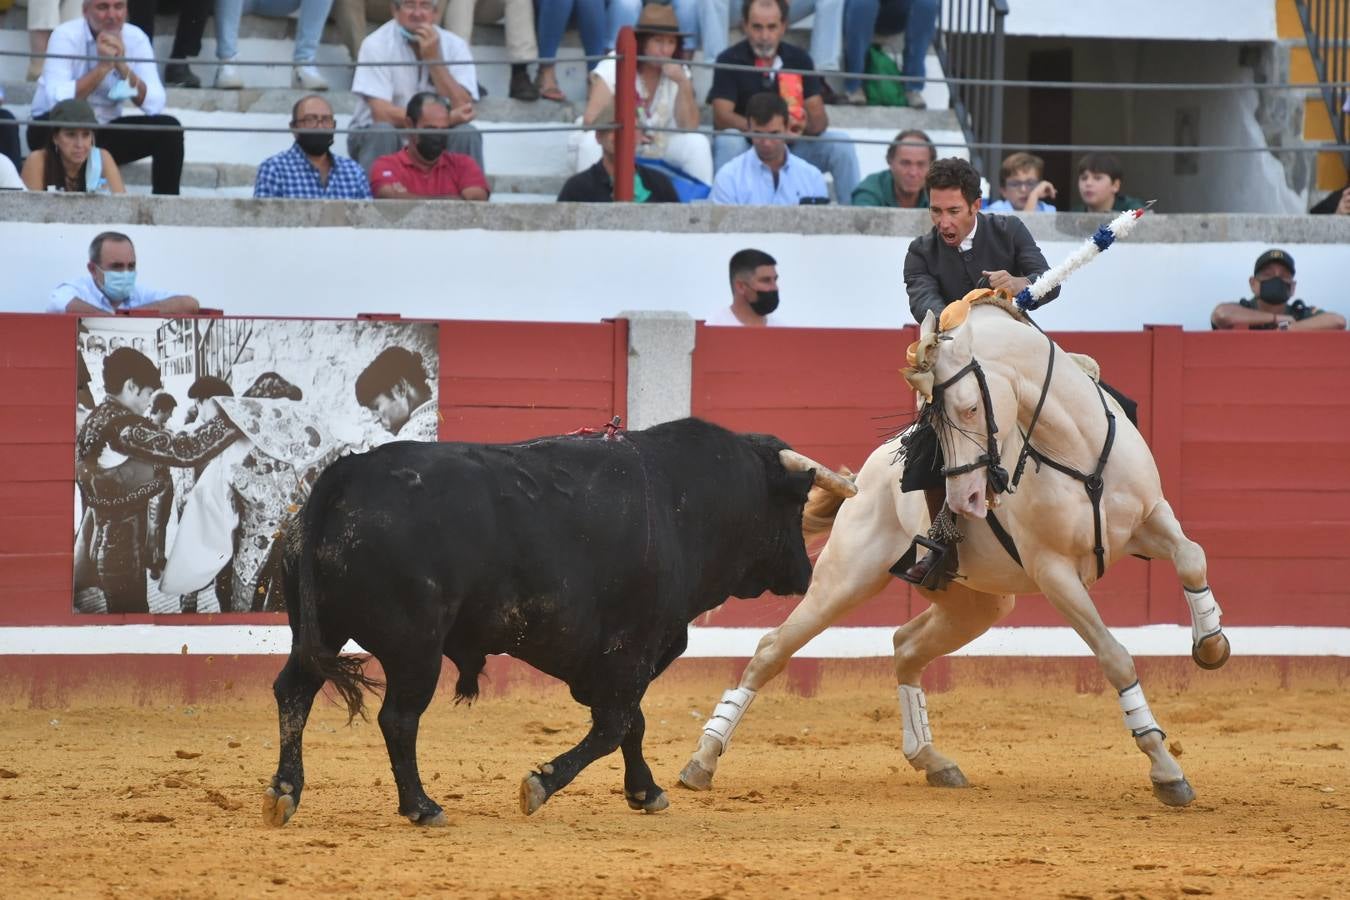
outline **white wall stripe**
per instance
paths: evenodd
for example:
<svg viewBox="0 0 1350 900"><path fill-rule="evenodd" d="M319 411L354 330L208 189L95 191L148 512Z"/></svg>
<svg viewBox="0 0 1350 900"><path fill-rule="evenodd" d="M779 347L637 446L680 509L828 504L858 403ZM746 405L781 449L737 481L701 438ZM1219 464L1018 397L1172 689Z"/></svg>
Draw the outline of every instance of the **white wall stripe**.
<svg viewBox="0 0 1350 900"><path fill-rule="evenodd" d="M0 656L133 654L144 655L187 654L191 655L288 654L291 634L288 626L251 626L91 625L63 626L0 627ZM1350 627L1265 626L1226 628L1234 656L1350 656ZM1086 645L1067 627L1027 627L995 628L952 655L969 656L1090 657ZM891 656L893 627L831 627L796 653L797 658L874 658ZM702 658L751 657L767 628L692 627L685 657ZM1190 627L1178 625L1155 625L1113 629L1114 634L1134 656L1188 656L1190 652ZM358 645L348 643L347 652L360 652Z"/></svg>

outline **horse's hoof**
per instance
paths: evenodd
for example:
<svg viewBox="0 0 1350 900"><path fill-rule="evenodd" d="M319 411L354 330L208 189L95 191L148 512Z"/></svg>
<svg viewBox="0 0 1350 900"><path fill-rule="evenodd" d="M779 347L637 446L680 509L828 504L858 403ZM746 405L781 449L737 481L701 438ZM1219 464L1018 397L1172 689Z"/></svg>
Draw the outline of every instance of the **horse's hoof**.
<svg viewBox="0 0 1350 900"><path fill-rule="evenodd" d="M968 781L958 766L953 766L936 771L926 773L926 779L929 785L937 787L952 788L965 788L969 786Z"/></svg>
<svg viewBox="0 0 1350 900"><path fill-rule="evenodd" d="M409 820L415 825L422 827L445 827L449 824L443 810L439 810L435 813L430 815L426 814L408 815Z"/></svg>
<svg viewBox="0 0 1350 900"><path fill-rule="evenodd" d="M695 760L691 759L684 768L679 775L679 783L688 789L698 791L710 791L714 772L708 770Z"/></svg>
<svg viewBox="0 0 1350 900"><path fill-rule="evenodd" d="M1228 660L1231 654L1231 646L1225 634L1220 630L1201 639L1192 649L1192 658L1196 665L1205 670L1216 670L1222 667Z"/></svg>
<svg viewBox="0 0 1350 900"><path fill-rule="evenodd" d="M640 792L633 794L625 791L625 797L630 809L641 811L648 814L657 813L669 807L669 800L664 790L657 787L649 798L648 792Z"/></svg>
<svg viewBox="0 0 1350 900"><path fill-rule="evenodd" d="M1196 799L1195 791L1184 777L1176 781L1168 782L1152 782L1153 794L1165 805L1173 807L1184 807L1189 805Z"/></svg>
<svg viewBox="0 0 1350 900"><path fill-rule="evenodd" d="M264 824L271 827L281 827L287 823L296 810L296 803L292 793L292 786L283 782L267 788L264 793L262 811Z"/></svg>
<svg viewBox="0 0 1350 900"><path fill-rule="evenodd" d="M537 775L531 774L522 779L519 790L519 800L521 811L527 816L533 814L545 803L548 798L544 787Z"/></svg>

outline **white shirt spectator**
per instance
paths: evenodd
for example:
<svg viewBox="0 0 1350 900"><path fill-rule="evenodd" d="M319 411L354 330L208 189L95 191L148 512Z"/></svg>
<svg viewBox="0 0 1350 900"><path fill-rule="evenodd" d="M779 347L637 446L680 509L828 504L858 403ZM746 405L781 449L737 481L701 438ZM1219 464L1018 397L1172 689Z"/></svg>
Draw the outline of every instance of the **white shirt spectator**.
<svg viewBox="0 0 1350 900"><path fill-rule="evenodd" d="M0 190L24 190L25 188L20 176L13 163L7 156L0 154Z"/></svg>
<svg viewBox="0 0 1350 900"><path fill-rule="evenodd" d="M730 306L722 306L704 319L706 325L717 326L744 327L744 323L737 319ZM764 317L764 326L771 327L779 325L771 315Z"/></svg>
<svg viewBox="0 0 1350 900"><path fill-rule="evenodd" d="M655 90L650 98L643 96L644 88L640 79L637 84L638 94L638 114L644 127L651 128L678 128L675 111L679 88L678 84L663 74L659 79ZM608 57L598 62L591 75L600 79L614 95L617 77L617 62L615 57ZM664 132L651 132L651 143L638 147L639 155L650 157L663 157L668 139L673 136Z"/></svg>
<svg viewBox="0 0 1350 900"><path fill-rule="evenodd" d="M95 283L91 275L87 273L75 281L60 283L49 296L46 313L64 313L71 299L79 299L112 314L118 310L136 308L160 302L177 295L177 292L155 290L144 287L138 282L127 300L114 306Z"/></svg>
<svg viewBox="0 0 1350 900"><path fill-rule="evenodd" d="M412 46L401 34L397 20L391 19L368 36L361 44L351 89L354 93L388 102L403 108L415 94L425 91L436 92L427 66L419 63ZM475 68L469 46L454 34L436 25L440 37L442 62L449 64L450 73L475 101L479 95ZM351 121L351 128L366 128L373 124L374 119L369 105L363 99ZM360 64L372 62L407 62L415 65L397 66L369 66Z"/></svg>
<svg viewBox="0 0 1350 900"><path fill-rule="evenodd" d="M30 109L35 117L48 112L60 101L75 98L77 81L98 66L97 59L70 59L47 57ZM98 57L96 38L85 19L79 18L61 24L51 34L47 51L52 54ZM159 115L166 105L165 90L153 61L127 64L146 87L145 99L139 110L146 115ZM121 78L114 69L85 99L91 105L99 122L104 124L122 116L122 101L109 99L109 91ZM124 24L121 33L127 58L151 60L155 55L150 41L142 30L131 24Z"/></svg>

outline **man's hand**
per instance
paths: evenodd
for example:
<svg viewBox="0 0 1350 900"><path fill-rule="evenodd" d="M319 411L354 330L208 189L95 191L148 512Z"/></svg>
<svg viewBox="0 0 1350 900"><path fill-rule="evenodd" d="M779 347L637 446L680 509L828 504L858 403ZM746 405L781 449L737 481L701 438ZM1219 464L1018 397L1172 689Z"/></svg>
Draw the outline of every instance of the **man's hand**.
<svg viewBox="0 0 1350 900"><path fill-rule="evenodd" d="M417 37L417 42L414 46L414 52L419 60L428 61L439 61L441 57L441 44L439 35L435 25L428 23L420 26L412 31Z"/></svg>
<svg viewBox="0 0 1350 900"><path fill-rule="evenodd" d="M982 275L988 278L990 286L993 290L1003 292L1014 297L1030 284L1029 279L1017 276L1013 276L1005 270L982 271Z"/></svg>
<svg viewBox="0 0 1350 900"><path fill-rule="evenodd" d="M121 77L127 78L130 71L126 62L112 62L113 58L124 56L124 45L120 35L110 32L101 32L96 39L96 49L102 64L116 70Z"/></svg>
<svg viewBox="0 0 1350 900"><path fill-rule="evenodd" d="M789 116L787 122L787 132L795 137L805 134L806 122L804 117L799 119Z"/></svg>
<svg viewBox="0 0 1350 900"><path fill-rule="evenodd" d="M1043 200L1053 200L1056 196L1056 191L1054 185L1047 180L1042 180L1032 189L1024 206L1022 211L1036 211L1038 207L1038 203Z"/></svg>
<svg viewBox="0 0 1350 900"><path fill-rule="evenodd" d="M450 111L450 128L473 121L476 116L476 109L473 103L472 102L453 107Z"/></svg>
<svg viewBox="0 0 1350 900"><path fill-rule="evenodd" d="M1350 186L1342 191L1340 199L1335 211L1336 215L1350 215Z"/></svg>

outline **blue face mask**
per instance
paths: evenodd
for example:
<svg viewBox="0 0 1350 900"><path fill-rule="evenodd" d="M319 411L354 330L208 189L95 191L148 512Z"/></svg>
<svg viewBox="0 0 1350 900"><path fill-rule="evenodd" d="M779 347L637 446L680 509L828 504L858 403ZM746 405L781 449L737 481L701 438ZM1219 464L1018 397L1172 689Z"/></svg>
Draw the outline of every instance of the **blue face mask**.
<svg viewBox="0 0 1350 900"><path fill-rule="evenodd" d="M403 38L410 43L419 43L420 39L417 34L401 26L398 26L398 30Z"/></svg>
<svg viewBox="0 0 1350 900"><path fill-rule="evenodd" d="M130 297L135 287L136 274L134 270L130 271L107 271L99 269L103 275L103 283L102 290L109 299L116 302L124 301Z"/></svg>

